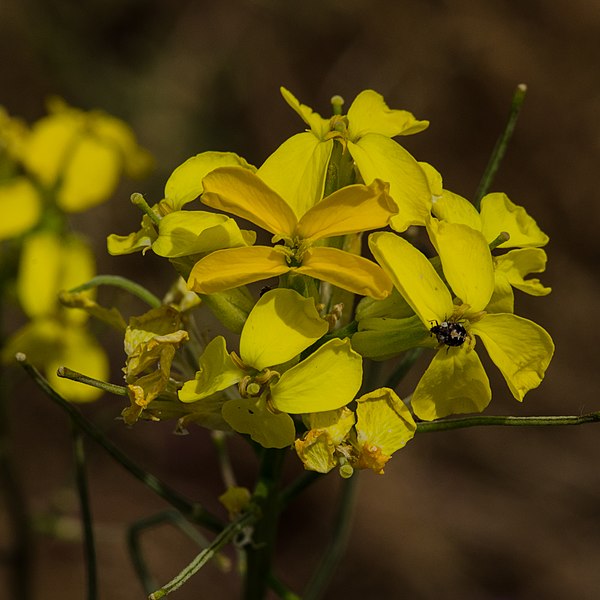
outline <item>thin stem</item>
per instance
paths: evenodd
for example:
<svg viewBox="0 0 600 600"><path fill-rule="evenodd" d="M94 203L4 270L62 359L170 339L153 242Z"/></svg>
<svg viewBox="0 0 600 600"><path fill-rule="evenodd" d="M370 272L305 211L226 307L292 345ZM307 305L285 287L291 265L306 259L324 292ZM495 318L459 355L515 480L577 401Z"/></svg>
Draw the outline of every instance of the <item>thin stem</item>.
<svg viewBox="0 0 600 600"><path fill-rule="evenodd" d="M345 551L351 530L353 509L356 497L358 477L356 472L352 477L343 480L339 508L336 513L332 538L323 555L322 559L307 586L303 596L304 600L316 600L322 597Z"/></svg>
<svg viewBox="0 0 600 600"><path fill-rule="evenodd" d="M222 522L198 504L191 502L159 479L146 471L134 462L110 441L104 435L95 425L82 416L80 412L55 391L37 369L27 361L26 356L22 353L18 353L16 359L41 389L63 410L69 415L75 425L95 441L115 460L124 467L127 471L191 520L215 532L221 531L223 527Z"/></svg>
<svg viewBox="0 0 600 600"><path fill-rule="evenodd" d="M68 291L74 293L79 292L94 288L102 285L106 285L122 289L137 297L153 308L157 308L162 304L161 300L144 287L137 283L124 277L115 275L98 275L87 282Z"/></svg>
<svg viewBox="0 0 600 600"><path fill-rule="evenodd" d="M260 470L252 501L259 511L260 517L255 526L251 542L247 548L247 567L244 594L244 600L263 600L266 596L277 529L279 513L277 509L278 503L278 490L281 472L287 450L271 449L263 449L262 453Z"/></svg>
<svg viewBox="0 0 600 600"><path fill-rule="evenodd" d="M579 416L528 416L524 417L508 416L474 416L455 419L442 420L429 422L421 422L417 424L417 432L424 433L483 426L515 426L526 427L549 426L567 426L580 425L600 422L600 411Z"/></svg>
<svg viewBox="0 0 600 600"><path fill-rule="evenodd" d="M519 84L514 93L508 118L504 130L497 141L489 161L480 182L475 195L474 202L475 207L479 210L481 200L488 192L503 158L513 133L526 95L527 87L525 84Z"/></svg>
<svg viewBox="0 0 600 600"><path fill-rule="evenodd" d="M126 387L110 383L95 379L63 366L62 366L57 369L57 375L61 377L104 390L106 392L125 397L128 396L128 391Z"/></svg>
<svg viewBox="0 0 600 600"><path fill-rule="evenodd" d="M141 193L136 192L131 195L130 200L135 206L146 214L151 219L154 224L158 226L160 223L161 217L150 207L145 199Z"/></svg>
<svg viewBox="0 0 600 600"><path fill-rule="evenodd" d="M272 575L269 575L269 585L272 590L279 595L280 600L301 600L301 597L296 594L289 589L286 585Z"/></svg>
<svg viewBox="0 0 600 600"><path fill-rule="evenodd" d="M142 555L140 537L143 532L148 529L166 523L173 525L199 546L205 548L209 545L209 541L199 532L177 511L173 510L167 510L143 519L139 520L129 527L127 537L127 543L130 555L136 572L142 584L147 595L157 588L157 584L151 576ZM229 566L229 559L222 555L222 562Z"/></svg>
<svg viewBox="0 0 600 600"><path fill-rule="evenodd" d="M199 553L191 563L186 567L174 578L164 586L149 595L149 600L159 600L180 587L191 577L196 573L209 561L225 546L231 542L236 536L243 533L245 529L255 523L260 514L258 511L252 510L243 514L234 522L225 527L217 536L210 546Z"/></svg>
<svg viewBox="0 0 600 600"><path fill-rule="evenodd" d="M82 524L83 522L84 546L84 551L87 574L87 596L88 600L94 600L98 597L97 580L97 573L96 554L92 518L86 474L86 462L83 438L81 432L73 422L72 428L73 460L74 458L76 484L80 505Z"/></svg>

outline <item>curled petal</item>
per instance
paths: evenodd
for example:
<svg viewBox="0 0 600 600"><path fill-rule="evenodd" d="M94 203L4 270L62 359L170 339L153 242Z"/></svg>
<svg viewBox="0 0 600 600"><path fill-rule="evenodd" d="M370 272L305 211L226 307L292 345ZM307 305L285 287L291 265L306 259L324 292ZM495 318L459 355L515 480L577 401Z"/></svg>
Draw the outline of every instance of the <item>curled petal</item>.
<svg viewBox="0 0 600 600"><path fill-rule="evenodd" d="M496 270L496 274L500 273L504 274L509 283L514 287L528 294L535 296L545 296L551 292L551 288L543 286L538 278L525 279L526 276L532 273L539 273L545 270L547 258L545 251L539 248L523 248L513 250L494 258Z"/></svg>
<svg viewBox="0 0 600 600"><path fill-rule="evenodd" d="M186 204L201 195L203 191L202 181L206 175L218 167L229 166L241 166L251 171L256 170L236 153L207 151L190 158L176 168L166 182L164 193L169 206L175 211L179 211Z"/></svg>
<svg viewBox="0 0 600 600"><path fill-rule="evenodd" d="M200 358L199 367L194 379L186 382L178 394L181 402L192 402L203 399L236 383L244 376L244 372L234 364L227 351L225 339L221 336L216 336L206 347Z"/></svg>
<svg viewBox="0 0 600 600"><path fill-rule="evenodd" d="M409 410L393 390L386 388L380 388L357 399L357 421L356 425L357 443L359 454L357 468L368 467L379 473L383 473L383 466L393 453L405 446L408 441L413 437L416 430L416 424Z"/></svg>
<svg viewBox="0 0 600 600"><path fill-rule="evenodd" d="M464 348L443 348L438 351L416 388L411 400L411 404L416 415L422 420L432 420L459 413L482 412L491 401L491 391L488 378L476 352Z"/></svg>
<svg viewBox="0 0 600 600"><path fill-rule="evenodd" d="M369 246L376 259L392 279L395 286L429 330L432 321L441 321L449 317L454 309L450 293L430 262L422 253L406 240L392 233L384 232L378 232L369 236Z"/></svg>
<svg viewBox="0 0 600 600"><path fill-rule="evenodd" d="M328 323L318 315L313 298L305 298L293 290L287 289L275 289L264 294L253 308L246 321L240 340L240 354L245 363L259 370L289 361L311 345L328 331Z"/></svg>
<svg viewBox="0 0 600 600"><path fill-rule="evenodd" d="M302 119L311 129L313 135L322 140L329 130L329 121L323 118L306 105L301 104L291 92L284 87L280 87L280 91L284 99L288 104Z"/></svg>
<svg viewBox="0 0 600 600"><path fill-rule="evenodd" d="M549 238L538 226L534 219L528 214L524 208L515 204L503 193L492 193L486 195L481 201L481 208L482 230L487 242L491 242L502 232L507 232L511 238L498 247L540 247L548 244Z"/></svg>
<svg viewBox="0 0 600 600"><path fill-rule="evenodd" d="M355 141L366 133L376 133L390 138L400 135L408 135L417 133L426 129L429 125L429 121L418 121L409 111L403 110L390 109L384 100L382 95L372 90L363 90L355 99L348 110L349 132L350 139Z"/></svg>
<svg viewBox="0 0 600 600"><path fill-rule="evenodd" d="M202 183L205 191L201 199L203 203L219 210L230 213L248 220L271 233L291 237L294 233L297 223L297 219L291 207L274 191L256 175L247 169L240 167L223 167L215 170L205 177Z"/></svg>
<svg viewBox="0 0 600 600"><path fill-rule="evenodd" d="M333 284L341 288L354 293L379 299L386 298L390 294L392 287L392 282L386 274L378 265L363 257L351 254L335 248L327 247L313 247L304 255L301 266L295 269L295 271Z"/></svg>
<svg viewBox="0 0 600 600"><path fill-rule="evenodd" d="M522 401L525 394L540 385L554 352L554 344L551 337L542 327L531 321L512 314L488 314L480 321L473 324L471 331L481 338L492 360L500 370L506 381L513 395L517 400Z"/></svg>
<svg viewBox="0 0 600 600"><path fill-rule="evenodd" d="M197 262L192 269L188 281L188 286L191 290L204 294L211 294L283 274L290 270L283 254L265 246L250 246L246 247L217 250Z"/></svg>
<svg viewBox="0 0 600 600"><path fill-rule="evenodd" d="M307 358L284 373L278 382L271 386L273 404L278 410L289 413L309 413L333 410L344 406L353 400L362 383L362 357L352 350L349 340L333 339L323 345Z"/></svg>
<svg viewBox="0 0 600 600"><path fill-rule="evenodd" d="M392 216L398 212L398 208L389 195L389 185L376 178L369 186L361 185L354 185L345 187L335 192L315 205L300 219L297 229L297 233L301 238L316 240L328 237L343 235L376 229L386 226Z"/></svg>

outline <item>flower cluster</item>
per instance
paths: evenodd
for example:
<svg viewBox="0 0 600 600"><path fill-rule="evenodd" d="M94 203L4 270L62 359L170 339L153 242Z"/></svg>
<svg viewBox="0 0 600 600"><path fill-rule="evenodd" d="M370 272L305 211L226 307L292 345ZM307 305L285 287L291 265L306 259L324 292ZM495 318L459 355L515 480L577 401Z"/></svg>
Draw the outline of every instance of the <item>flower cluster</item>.
<svg viewBox="0 0 600 600"><path fill-rule="evenodd" d="M126 337L127 364L125 371L131 405L122 412L126 421L179 417L181 425L193 422L212 429L233 430L270 449L293 446L306 468L325 473L337 466L344 476L364 467L381 473L388 459L414 436L418 420L431 420L460 413L483 411L492 398L489 382L479 356L478 339L502 374L517 401L541 383L554 351L552 339L540 325L514 314L514 288L539 297L551 291L527 275L545 270L547 237L525 210L498 192L485 195L478 210L471 202L443 188L441 175L429 164L417 161L394 137L416 134L429 126L405 110L391 110L376 91L362 91L343 115L343 100L334 96L332 118L323 118L282 88L283 97L309 128L284 141L258 169L233 153L206 152L192 157L176 169L166 183L163 199L151 206L139 195L132 199L145 210L139 232L108 236L108 251L115 255L147 250L170 260L187 287L180 283L160 307L130 323ZM391 386L375 382L375 361L386 361L418 348L428 350L434 355L413 393L402 401ZM199 332L191 309L204 304L236 337ZM238 218L269 233L271 243L257 243L257 232L244 229Z"/></svg>
<svg viewBox="0 0 600 600"><path fill-rule="evenodd" d="M86 328L87 313L67 310L58 302L58 294L90 279L95 276L95 259L88 241L70 230L67 215L87 210L107 200L113 195L122 174L138 177L146 173L153 164L149 154L139 147L130 128L120 120L99 111L85 112L68 106L57 98L48 101L49 114L29 126L0 108L0 207L3 217L0 223L2 285L15 295L29 322L11 336L2 350L2 360L12 361L16 351L26 352L32 362L44 369L53 387L76 401L90 401L99 397L101 390L76 384L56 376L57 367L66 364L100 379L108 378L108 360L103 349ZM93 291L80 296L78 303L93 304Z"/></svg>

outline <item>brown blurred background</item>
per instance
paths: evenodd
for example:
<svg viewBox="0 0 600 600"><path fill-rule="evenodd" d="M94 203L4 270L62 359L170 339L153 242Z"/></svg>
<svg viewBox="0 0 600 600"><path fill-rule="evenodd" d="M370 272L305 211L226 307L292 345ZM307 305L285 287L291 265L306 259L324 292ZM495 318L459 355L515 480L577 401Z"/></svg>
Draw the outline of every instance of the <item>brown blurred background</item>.
<svg viewBox="0 0 600 600"><path fill-rule="evenodd" d="M154 256L111 258L105 252L105 235L133 231L140 217L127 201L132 191L143 191L150 200L160 200L167 175L187 157L207 149L232 150L258 165L284 139L304 126L279 96L278 87L285 84L303 102L327 115L332 94L341 94L348 102L365 87L380 91L392 108L405 108L432 122L429 130L404 141L414 155L435 165L443 174L446 187L471 197L506 116L515 85L525 81L529 90L514 139L493 188L528 208L551 238L548 269L541 280L555 289L548 298L517 297L517 309L549 329L558 348L545 382L519 406L496 376L492 414L577 414L600 410L598 375L598 237L600 197L595 179L600 162L600 5L589 0L507 2L502 0L307 0L303 2L154 0L2 0L0 7L0 104L31 121L44 113L44 97L58 93L74 106L104 109L132 123L142 143L156 155L159 170L143 183L124 182L118 198L73 221L94 238L101 272L138 273L155 293L162 294L169 271ZM600 425L558 429L487 428L417 436L387 467L385 476L363 473L351 544L327 597L393 599L583 599L600 597ZM17 373L18 392L11 406L12 440L30 512L38 518L58 508L66 515L78 514L71 490L69 430L65 417ZM166 507L90 443L90 481L97 538L101 598L115 600L144 598L126 553L126 525ZM139 462L184 492L218 510L213 498L223 491L207 432L195 429L186 437L171 436L171 425L140 424L129 431L113 419L122 409L121 399L109 398L84 410ZM318 559L335 501L336 475L332 474L292 507L277 550L283 578L298 591ZM40 535L35 540L34 600L84 598L84 575L80 542ZM166 582L194 556L195 546L165 526L147 533L143 545L158 581ZM172 598L237 598L237 578L210 565ZM253 460L238 458L241 483L252 482ZM114 346L115 382L122 357L117 340L107 339ZM6 520L0 519L0 536L6 539Z"/></svg>

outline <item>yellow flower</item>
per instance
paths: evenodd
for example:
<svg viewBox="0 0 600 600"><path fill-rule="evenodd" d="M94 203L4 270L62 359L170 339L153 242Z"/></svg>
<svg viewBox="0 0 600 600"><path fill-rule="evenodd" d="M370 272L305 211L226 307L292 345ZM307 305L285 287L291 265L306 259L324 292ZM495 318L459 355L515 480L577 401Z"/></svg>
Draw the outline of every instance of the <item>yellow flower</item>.
<svg viewBox="0 0 600 600"><path fill-rule="evenodd" d="M476 335L482 340L490 357L502 373L514 397L521 402L526 392L540 385L554 350L554 345L548 333L538 325L528 320L509 313L486 314L485 310L494 289L494 275L491 255L485 239L481 233L465 225L432 220L428 230L439 255L448 287L425 256L405 240L391 233L375 233L370 236L369 245L375 257L388 273L425 328L438 340L438 351L414 392L411 401L414 411L421 419L429 420L457 413L482 411L492 399L488 378L474 349Z"/></svg>
<svg viewBox="0 0 600 600"><path fill-rule="evenodd" d="M354 468L361 469L369 468L379 474L383 474L383 467L397 450L402 448L414 436L416 425L410 411L390 388L379 388L357 399L356 416L347 408L321 413L310 414L305 417L306 424L309 429L302 439L296 440L295 448L306 469L326 473L339 464L341 474L349 476Z"/></svg>
<svg viewBox="0 0 600 600"><path fill-rule="evenodd" d="M390 138L400 135L410 135L424 130L428 125L428 121L417 121L409 111L389 109L382 96L372 90L365 90L358 95L351 105L346 116L335 116L328 120L324 119L307 106L303 105L286 88L281 88L281 93L286 101L310 127L309 131L297 134L282 144L265 162L258 171L258 175L274 190L287 201L297 214L302 214L322 199L328 165L335 139L339 141L350 154L364 183L371 184L376 178L390 183L390 194L401 210L392 218L392 227L401 232L411 225L423 225L429 213L431 202L427 179L415 159L399 144Z"/></svg>
<svg viewBox="0 0 600 600"><path fill-rule="evenodd" d="M188 282L189 288L205 295L291 272L306 275L331 283L341 288L358 294L384 298L391 291L391 281L375 263L362 257L335 248L315 245L318 241L330 237L384 227L397 209L387 192L387 185L376 179L370 186L358 185L349 186L332 194L299 216L281 197L254 174L243 168L225 167L211 172L203 181L205 192L201 199L205 204L246 219L274 234L273 242L283 241L284 245L242 247L215 251L197 262L191 272Z"/></svg>
<svg viewBox="0 0 600 600"><path fill-rule="evenodd" d="M158 225L147 215L143 216L140 230L125 236L111 234L107 239L108 252L113 255L121 255L151 249L160 256L171 258L209 252L221 248L253 244L255 239L253 232L241 231L232 219L204 211L182 211L183 206L197 198L203 191L202 179L215 168L225 166L240 166L255 171L244 159L233 153L217 152L204 152L188 159L174 170L165 184L164 198L152 208Z"/></svg>
<svg viewBox="0 0 600 600"><path fill-rule="evenodd" d="M277 289L264 293L249 315L241 334L239 358L235 353L228 354L224 337L218 336L209 343L200 359L200 368L194 380L186 382L178 394L182 402L198 402L237 384L241 397L231 399L223 405L222 414L227 423L236 431L249 434L254 440L266 447L284 447L292 444L295 436L295 425L290 415L333 410L348 404L354 397L362 382L362 359L351 348L349 340L333 339L320 346L315 352L298 362L298 356L324 335L328 329L327 322L320 318L312 299L307 299L290 289Z"/></svg>

